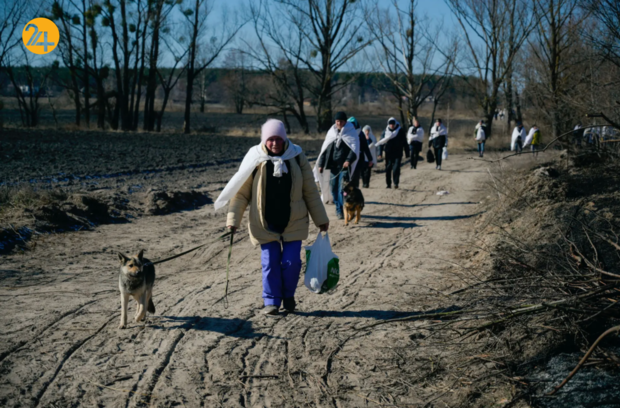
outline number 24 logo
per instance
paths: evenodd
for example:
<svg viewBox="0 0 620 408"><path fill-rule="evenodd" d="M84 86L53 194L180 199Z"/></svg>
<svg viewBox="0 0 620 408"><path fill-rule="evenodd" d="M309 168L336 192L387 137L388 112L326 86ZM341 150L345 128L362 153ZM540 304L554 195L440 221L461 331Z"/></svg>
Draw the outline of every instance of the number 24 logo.
<svg viewBox="0 0 620 408"><path fill-rule="evenodd" d="M57 27L51 20L44 18L36 18L27 23L22 34L23 42L27 49L36 54L46 54L52 51L57 46L59 38L59 32Z"/></svg>

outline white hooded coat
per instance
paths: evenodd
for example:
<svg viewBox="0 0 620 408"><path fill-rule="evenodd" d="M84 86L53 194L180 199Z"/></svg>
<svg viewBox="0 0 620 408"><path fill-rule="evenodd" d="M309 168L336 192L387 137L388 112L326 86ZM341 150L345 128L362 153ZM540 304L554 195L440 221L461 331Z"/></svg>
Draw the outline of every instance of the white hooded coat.
<svg viewBox="0 0 620 408"><path fill-rule="evenodd" d="M359 159L360 154L359 135L358 131L351 122L347 122L340 132L335 125L331 127L327 134L316 162L313 171L315 177L315 181L318 182L321 190L321 196L323 203L333 202L333 198L331 194L330 183L331 172L326 169L321 173L318 166L321 157L325 152L330 144L335 143L338 147L343 141L356 155L355 162L350 164L350 174L354 174L355 168Z"/></svg>
<svg viewBox="0 0 620 408"><path fill-rule="evenodd" d="M516 150L516 146L517 138L521 136L521 140L523 144L524 143L526 138L526 132L524 127L522 127L519 131L519 127L515 127L512 134L511 145L511 151L515 151Z"/></svg>

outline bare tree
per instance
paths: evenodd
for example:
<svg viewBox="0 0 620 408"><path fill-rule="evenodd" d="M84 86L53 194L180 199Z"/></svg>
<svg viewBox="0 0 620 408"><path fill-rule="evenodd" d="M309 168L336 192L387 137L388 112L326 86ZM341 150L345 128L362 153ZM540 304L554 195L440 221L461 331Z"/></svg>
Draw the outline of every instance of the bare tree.
<svg viewBox="0 0 620 408"><path fill-rule="evenodd" d="M158 65L157 70L157 74L159 81L164 93L163 101L156 119L156 131L161 131L161 127L162 121L169 98L172 91L177 84L181 77L185 74L186 68L185 64L181 68L177 68L178 65L186 61L188 50L182 46L181 42L174 39L172 35L163 38L163 41L169 51L169 53L174 59L174 65L170 68L164 69ZM170 32L167 27L163 29L164 34L169 34ZM183 38L179 38L181 41Z"/></svg>
<svg viewBox="0 0 620 408"><path fill-rule="evenodd" d="M222 25L222 30L219 38L214 35L207 39L209 17L213 14L213 0L191 0L191 7L183 10L189 41L186 84L186 94L183 133L190 133L191 107L192 103L194 82L204 70L212 64L233 39L244 24L231 19L224 12L221 19L224 23Z"/></svg>
<svg viewBox="0 0 620 408"><path fill-rule="evenodd" d="M434 95L437 104L444 92L437 92L436 86L447 83L446 79L453 74L456 57L456 40L449 46L444 48L443 58L440 62L436 56L439 40L440 28L433 30L417 12L418 0L408 0L406 9L401 8L398 2L393 1L392 10L375 8L374 13L367 18L369 30L379 45L376 58L385 74L392 84L392 92L398 100L402 121L406 124L402 106L404 98L406 102L406 118L408 123L413 117L418 117L418 108L430 96Z"/></svg>
<svg viewBox="0 0 620 408"><path fill-rule="evenodd" d="M444 75L436 81L437 82L433 88L434 92L432 96L433 107L429 124L427 129L431 129L434 123L435 119L436 111L439 104L444 98L444 97L447 92L451 87L453 83L453 77L450 73L450 75Z"/></svg>
<svg viewBox="0 0 620 408"><path fill-rule="evenodd" d="M617 66L620 66L620 3L615 0L582 0L583 5L592 15L600 25L595 29L588 36L592 43L604 58Z"/></svg>
<svg viewBox="0 0 620 408"><path fill-rule="evenodd" d="M580 0L539 0L536 8L538 27L532 34L528 47L530 72L530 94L535 106L544 112L551 125L554 138L572 128L571 122L574 118L570 103L570 96L579 90L579 84L587 77L583 75L587 56L582 53L580 48L581 40L580 36L581 22L586 18L579 8Z"/></svg>
<svg viewBox="0 0 620 408"><path fill-rule="evenodd" d="M29 1L4 1L0 12L0 21L3 21L0 25L0 70L7 65L7 59L14 48L22 42L21 35L20 35L25 14L29 11Z"/></svg>
<svg viewBox="0 0 620 408"><path fill-rule="evenodd" d="M247 54L238 49L233 49L227 54L223 65L227 72L223 80L225 86L237 114L242 114L244 108L252 103L253 98L250 92L249 81L250 83L249 58Z"/></svg>
<svg viewBox="0 0 620 408"><path fill-rule="evenodd" d="M245 52L250 55L260 71L269 75L273 83L272 87L257 95L253 100L254 104L273 107L283 114L286 122L287 113L291 114L296 118L304 133L309 133L309 126L304 106L306 99L309 73L300 57L309 50L307 50L304 33L299 26L286 19L282 9L269 8L267 2L261 2L257 5L253 4L251 10L251 17L258 44L245 40Z"/></svg>
<svg viewBox="0 0 620 408"><path fill-rule="evenodd" d="M69 83L63 84L62 85L73 99L75 110L75 125L81 126L82 105L80 95L81 93L79 80L81 75L79 67L80 63L79 50L77 49L75 28L81 20L77 14L72 15L67 8L73 6L67 1L61 0L55 1L52 5L52 18L59 23L60 41L59 48L64 64L68 67L70 74Z"/></svg>
<svg viewBox="0 0 620 408"><path fill-rule="evenodd" d="M594 25L589 27L586 36L589 43L603 61L596 61L593 57L589 62L588 67L592 77L590 86L591 104L590 109L595 109L605 113L617 123L620 123L620 83L619 79L620 65L620 3L615 0L583 0L583 5L594 19Z"/></svg>
<svg viewBox="0 0 620 408"><path fill-rule="evenodd" d="M23 1L7 2L3 2L0 11L0 80L8 76L7 70L11 63L10 58L15 49L22 41L20 33L23 27L24 19L29 10L30 6L28 0ZM3 120L0 116L0 127L2 127ZM0 101L0 114L2 110L2 101ZM0 82L0 88L4 85Z"/></svg>
<svg viewBox="0 0 620 408"><path fill-rule="evenodd" d="M490 135L495 112L500 96L501 86L510 74L515 59L525 41L535 26L536 18L531 8L532 3L527 0L446 0L448 5L455 16L460 28L465 47L462 63L456 65L456 69L462 77L477 101L484 114Z"/></svg>
<svg viewBox="0 0 620 408"><path fill-rule="evenodd" d="M17 100L23 127L34 127L38 126L41 107L39 100L41 96L45 95L46 90L45 85L50 77L59 68L59 62L55 61L48 67L35 68L30 64L29 53L28 49L22 48L23 57L20 61L24 62L22 66L16 67L11 64L11 57L7 57L5 60L6 65L5 70L15 90L15 96Z"/></svg>
<svg viewBox="0 0 620 408"><path fill-rule="evenodd" d="M364 36L363 30L358 29L361 25L360 16L361 8L356 0L278 0L275 2L284 6L288 21L296 25L310 48L307 54L305 48L295 57L302 61L313 77L313 82L308 88L316 100L317 122L317 131L326 131L333 125L332 104L332 96L349 83L355 77L349 76L348 80L337 80L337 72L345 66L360 51L370 43Z"/></svg>
<svg viewBox="0 0 620 408"><path fill-rule="evenodd" d="M160 115L155 111L155 94L160 76L158 74L158 64L160 57L160 45L162 36L170 33L170 25L169 16L176 7L177 2L168 0L153 0L150 14L151 18L150 25L151 32L150 37L150 48L148 58L149 65L146 89L144 111L144 130L153 131ZM174 66L178 65L179 59ZM170 90L166 93L169 94Z"/></svg>

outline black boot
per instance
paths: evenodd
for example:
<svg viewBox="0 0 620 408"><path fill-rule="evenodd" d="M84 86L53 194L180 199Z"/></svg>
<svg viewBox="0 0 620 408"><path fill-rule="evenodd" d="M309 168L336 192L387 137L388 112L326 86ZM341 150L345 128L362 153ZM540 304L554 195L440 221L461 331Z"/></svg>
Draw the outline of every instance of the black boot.
<svg viewBox="0 0 620 408"><path fill-rule="evenodd" d="M283 309L287 312L292 313L294 312L296 307L296 303L294 298L286 298L284 299L283 300Z"/></svg>

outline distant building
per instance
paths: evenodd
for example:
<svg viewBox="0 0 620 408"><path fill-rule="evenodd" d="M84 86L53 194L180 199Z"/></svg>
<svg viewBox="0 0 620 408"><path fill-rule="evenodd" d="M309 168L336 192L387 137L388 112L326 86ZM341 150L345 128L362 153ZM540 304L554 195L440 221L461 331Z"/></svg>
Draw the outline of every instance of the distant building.
<svg viewBox="0 0 620 408"><path fill-rule="evenodd" d="M28 85L20 85L19 87L22 94L22 95L27 96L34 96L39 93L39 87L37 86L32 87L32 88Z"/></svg>

